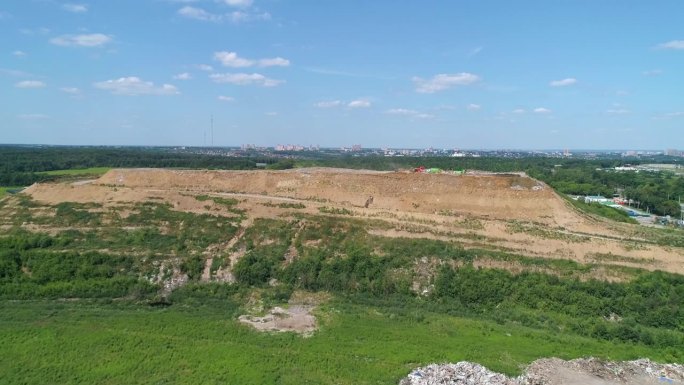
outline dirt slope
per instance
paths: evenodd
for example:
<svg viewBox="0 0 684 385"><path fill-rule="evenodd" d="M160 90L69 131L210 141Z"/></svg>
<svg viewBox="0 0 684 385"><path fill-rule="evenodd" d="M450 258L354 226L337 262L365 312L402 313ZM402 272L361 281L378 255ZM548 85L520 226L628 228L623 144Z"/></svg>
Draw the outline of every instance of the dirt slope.
<svg viewBox="0 0 684 385"><path fill-rule="evenodd" d="M100 178L96 183L117 186L221 192L235 192L306 199L314 198L340 204L361 207L369 196L374 196L372 208L408 212L435 213L445 211L504 219L518 219L560 225L566 225L582 222L580 218L544 184L532 179L515 175L507 176L459 176L444 174L437 175L397 172L356 171L335 169L313 168L282 171L186 171L143 169L130 169L112 170Z"/></svg>
<svg viewBox="0 0 684 385"><path fill-rule="evenodd" d="M369 233L389 237L437 239L457 243L466 248L487 249L534 257L573 260L583 263L597 263L671 272L684 274L684 249L657 245L637 230L639 226L616 223L581 214L543 183L522 175L474 175L426 174L318 168L281 171L213 171L146 169L115 169L89 184L37 184L24 191L38 201L51 204L70 201L83 203L94 202L109 206L152 200L166 201L176 210L198 213L217 213L218 207L196 199L197 195L206 194L237 199L248 218L282 218L293 214L285 205L298 204L298 213L373 219L385 223L379 227L369 226ZM591 277L619 281L620 275ZM371 195L374 201L367 209L363 205Z"/></svg>

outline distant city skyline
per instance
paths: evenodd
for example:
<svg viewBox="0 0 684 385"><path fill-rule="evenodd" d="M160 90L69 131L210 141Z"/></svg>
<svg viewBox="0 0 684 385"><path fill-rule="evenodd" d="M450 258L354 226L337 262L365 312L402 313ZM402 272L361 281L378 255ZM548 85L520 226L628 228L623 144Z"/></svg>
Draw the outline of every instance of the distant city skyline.
<svg viewBox="0 0 684 385"><path fill-rule="evenodd" d="M0 5L0 106L0 143L78 145L203 146L211 133L215 146L298 144L333 148L358 144L370 148L397 148L646 150L684 149L684 31L681 27L682 1L637 2L578 0L570 2L506 1L438 1L410 2L235 0L129 0L111 1L7 0Z"/></svg>

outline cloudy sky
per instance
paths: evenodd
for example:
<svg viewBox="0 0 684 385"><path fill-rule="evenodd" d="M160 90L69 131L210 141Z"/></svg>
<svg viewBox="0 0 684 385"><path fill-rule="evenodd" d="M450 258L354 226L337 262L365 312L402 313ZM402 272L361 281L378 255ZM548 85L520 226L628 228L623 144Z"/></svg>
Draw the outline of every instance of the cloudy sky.
<svg viewBox="0 0 684 385"><path fill-rule="evenodd" d="M684 148L684 1L573 0L555 1L530 0L356 1L318 0L115 0L66 1L54 0L2 0L0 10L0 143L143 145L202 145L213 114L215 145L317 144L323 146L361 145L371 147L637 149Z"/></svg>

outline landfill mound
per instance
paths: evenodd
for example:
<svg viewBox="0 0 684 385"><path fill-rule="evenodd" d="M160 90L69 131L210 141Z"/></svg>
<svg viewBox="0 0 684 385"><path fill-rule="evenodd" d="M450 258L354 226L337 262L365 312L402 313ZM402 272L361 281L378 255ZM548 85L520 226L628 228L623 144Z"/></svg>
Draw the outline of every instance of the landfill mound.
<svg viewBox="0 0 684 385"><path fill-rule="evenodd" d="M623 279L623 272L599 266L618 265L636 269L661 270L684 275L684 249L659 245L631 225L608 221L580 213L545 184L522 173L501 174L480 172L457 173L440 170L436 173L403 171L387 172L325 168L304 168L282 171L261 170L255 171L178 170L162 169L112 169L96 181L68 183L37 183L23 191L37 202L55 205L65 202L95 203L124 215L129 214L131 204L153 201L164 202L177 211L235 217L236 211L206 196L233 199L246 218L243 227L248 227L257 218L279 219L297 216L339 216L366 221L368 234L389 238L415 238L454 242L466 248L500 251L534 258L565 259L600 267L586 274L582 273L583 278L618 281ZM490 261L485 267L506 269L514 273L537 269L531 265L516 265L510 262ZM40 231L55 232L63 229L41 226Z"/></svg>
<svg viewBox="0 0 684 385"><path fill-rule="evenodd" d="M310 199L361 208L373 196L371 208L434 214L440 212L466 213L501 219L514 218L549 223L552 217L556 224L581 221L553 191L541 182L520 174L479 174L457 175L448 173L434 174L407 172L383 172L364 170L346 170L330 168L305 168L301 169L278 171L212 171L145 169L114 169L102 176L96 183L102 185L155 189L174 189L213 192L228 192Z"/></svg>
<svg viewBox="0 0 684 385"><path fill-rule="evenodd" d="M515 378L511 378L499 373L492 372L480 364L464 361L453 364L433 364L414 370L405 378L400 381L399 385L635 385L639 384L648 385L663 384L684 385L684 366L679 364L659 364L646 359L622 362L605 361L594 358L584 358L567 361L556 358L538 360L529 365L522 375Z"/></svg>

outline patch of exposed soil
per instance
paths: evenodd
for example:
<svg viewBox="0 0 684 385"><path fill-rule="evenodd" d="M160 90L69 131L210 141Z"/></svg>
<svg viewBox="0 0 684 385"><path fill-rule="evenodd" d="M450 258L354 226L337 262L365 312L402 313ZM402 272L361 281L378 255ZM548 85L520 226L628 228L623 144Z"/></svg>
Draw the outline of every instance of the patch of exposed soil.
<svg viewBox="0 0 684 385"><path fill-rule="evenodd" d="M272 308L265 316L240 315L239 321L249 325L260 331L271 332L294 332L306 336L311 336L317 328L316 318L310 313L315 307L304 305L293 305L286 308L278 307Z"/></svg>

